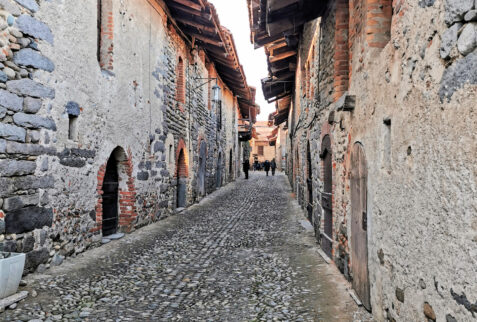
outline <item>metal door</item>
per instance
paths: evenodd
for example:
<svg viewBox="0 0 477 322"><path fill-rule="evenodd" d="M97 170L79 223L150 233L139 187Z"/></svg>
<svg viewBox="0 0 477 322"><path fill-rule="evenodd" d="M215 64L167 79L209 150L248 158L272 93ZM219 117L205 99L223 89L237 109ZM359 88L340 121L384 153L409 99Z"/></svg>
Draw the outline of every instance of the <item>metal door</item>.
<svg viewBox="0 0 477 322"><path fill-rule="evenodd" d="M332 256L332 188L332 158L331 141L328 135L324 137L322 144L322 148L320 156L323 160L324 174L324 190L321 197L322 205L324 212L324 230L322 236L322 247L324 252L331 258Z"/></svg>
<svg viewBox="0 0 477 322"><path fill-rule="evenodd" d="M366 309L371 310L370 299L370 291L368 271L367 229L367 165L364 150L361 144L356 143L353 148L351 159L351 205L352 211L351 234L351 247L352 253L351 262L351 266L353 277L353 287L361 301Z"/></svg>
<svg viewBox="0 0 477 322"><path fill-rule="evenodd" d="M102 199L103 215L102 226L102 230L103 236L107 236L113 234L117 232L118 222L118 196L119 178L117 166L117 162L113 154L109 159L106 167L106 171L102 187L103 192Z"/></svg>
<svg viewBox="0 0 477 322"><path fill-rule="evenodd" d="M205 194L205 181L206 167L207 149L207 145L205 141L202 141L200 145L199 159L198 180L198 192L200 196L204 196Z"/></svg>

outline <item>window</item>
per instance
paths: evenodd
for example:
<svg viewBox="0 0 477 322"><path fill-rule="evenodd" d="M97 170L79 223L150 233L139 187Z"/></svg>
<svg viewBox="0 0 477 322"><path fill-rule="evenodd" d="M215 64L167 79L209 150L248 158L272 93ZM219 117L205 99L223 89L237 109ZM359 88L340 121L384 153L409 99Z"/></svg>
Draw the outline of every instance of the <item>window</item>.
<svg viewBox="0 0 477 322"><path fill-rule="evenodd" d="M168 156L168 160L169 164L173 164L174 162L173 147L173 146L171 143L169 146Z"/></svg>
<svg viewBox="0 0 477 322"><path fill-rule="evenodd" d="M69 126L68 135L68 139L73 141L77 141L77 124L78 116L69 114Z"/></svg>
<svg viewBox="0 0 477 322"><path fill-rule="evenodd" d="M258 154L259 156L263 156L264 154L264 146L258 146Z"/></svg>

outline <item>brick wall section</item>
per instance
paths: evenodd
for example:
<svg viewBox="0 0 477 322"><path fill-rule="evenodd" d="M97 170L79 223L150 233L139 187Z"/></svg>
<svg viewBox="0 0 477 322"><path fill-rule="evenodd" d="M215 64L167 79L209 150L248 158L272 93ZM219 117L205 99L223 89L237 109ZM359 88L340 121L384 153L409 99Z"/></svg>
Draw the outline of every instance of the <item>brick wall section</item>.
<svg viewBox="0 0 477 322"><path fill-rule="evenodd" d="M183 57L179 57L177 64L176 75L176 99L178 103L179 108L183 111L184 111L184 106L186 98L185 87L185 79L184 62L182 58Z"/></svg>
<svg viewBox="0 0 477 322"><path fill-rule="evenodd" d="M113 7L112 0L100 0L98 4L101 8L98 11L101 15L98 20L98 23L100 27L99 52L99 60L100 68L106 70L113 71L113 56L114 46L113 42L114 38L114 30Z"/></svg>
<svg viewBox="0 0 477 322"><path fill-rule="evenodd" d="M175 174L175 177L183 178L187 178L188 176L187 156L185 152L186 148L185 141L181 138L179 141L176 151L176 168L177 170Z"/></svg>
<svg viewBox="0 0 477 322"><path fill-rule="evenodd" d="M342 94L348 90L349 82L349 59L350 61L348 44L349 34L349 19L350 15L348 9L349 5L347 0L338 0L336 5L335 28L335 39L334 62L334 79L333 83L334 91L333 98L335 102L340 98Z"/></svg>
<svg viewBox="0 0 477 322"><path fill-rule="evenodd" d="M366 27L366 39L369 46L379 48L384 48L389 41L391 36L390 33L392 18L392 0L367 0Z"/></svg>

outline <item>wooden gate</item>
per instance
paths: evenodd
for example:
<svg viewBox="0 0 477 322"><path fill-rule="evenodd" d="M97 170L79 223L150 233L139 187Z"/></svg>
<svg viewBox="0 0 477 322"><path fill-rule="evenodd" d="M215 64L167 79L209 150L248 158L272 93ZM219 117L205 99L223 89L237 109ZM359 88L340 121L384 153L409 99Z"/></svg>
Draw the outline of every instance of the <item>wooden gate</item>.
<svg viewBox="0 0 477 322"><path fill-rule="evenodd" d="M364 150L360 143L355 143L353 149L351 157L351 205L352 211L351 234L351 247L352 251L351 256L351 266L353 277L353 287L361 301L366 309L371 310L370 299L370 291L368 271L367 228L367 165Z"/></svg>
<svg viewBox="0 0 477 322"><path fill-rule="evenodd" d="M106 170L102 187L103 192L102 199L103 214L102 225L102 230L103 236L106 236L117 233L118 221L118 199L119 177L117 163L116 159L113 152L110 157L107 163Z"/></svg>
<svg viewBox="0 0 477 322"><path fill-rule="evenodd" d="M332 157L331 142L330 138L327 134L323 139L322 144L322 148L320 156L323 160L324 178L324 189L322 192L322 205L324 212L324 228L322 236L322 242L321 242L323 250L331 259L332 255L332 219L333 215L332 210Z"/></svg>
<svg viewBox="0 0 477 322"><path fill-rule="evenodd" d="M206 169L207 153L207 145L205 141L202 141L200 145L199 158L198 180L197 182L198 186L198 193L200 196L204 196L206 191L205 186Z"/></svg>

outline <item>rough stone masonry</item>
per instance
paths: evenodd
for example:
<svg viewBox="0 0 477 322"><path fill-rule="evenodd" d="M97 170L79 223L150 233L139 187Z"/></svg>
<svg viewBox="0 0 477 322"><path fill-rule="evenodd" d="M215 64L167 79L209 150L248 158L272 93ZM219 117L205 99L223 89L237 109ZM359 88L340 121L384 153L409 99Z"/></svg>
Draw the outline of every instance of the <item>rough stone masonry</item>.
<svg viewBox="0 0 477 322"><path fill-rule="evenodd" d="M238 119L242 118L236 91L230 88L215 68L214 61L179 28L162 1L102 0L68 1L0 0L0 250L27 253L25 272L43 271L52 265L60 265L65 256L74 256L109 240L101 238L115 231L128 232L171 215L178 208L190 205L238 176L241 154L237 130ZM222 92L221 101L211 102L212 79L216 81ZM247 89L245 78L237 80ZM236 64L238 56L231 56Z"/></svg>

